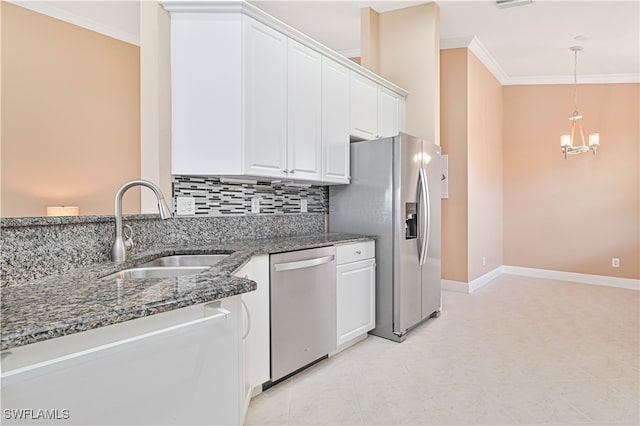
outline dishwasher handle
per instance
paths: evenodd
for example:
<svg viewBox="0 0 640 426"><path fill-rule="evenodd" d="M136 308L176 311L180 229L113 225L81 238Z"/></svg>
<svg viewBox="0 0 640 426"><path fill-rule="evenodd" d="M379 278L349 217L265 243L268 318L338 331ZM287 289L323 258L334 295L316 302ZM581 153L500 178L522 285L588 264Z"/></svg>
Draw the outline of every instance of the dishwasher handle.
<svg viewBox="0 0 640 426"><path fill-rule="evenodd" d="M300 261L283 263L279 263L274 265L274 270L277 272L307 268L322 265L330 262L334 260L335 256L331 255L327 256L316 258Z"/></svg>

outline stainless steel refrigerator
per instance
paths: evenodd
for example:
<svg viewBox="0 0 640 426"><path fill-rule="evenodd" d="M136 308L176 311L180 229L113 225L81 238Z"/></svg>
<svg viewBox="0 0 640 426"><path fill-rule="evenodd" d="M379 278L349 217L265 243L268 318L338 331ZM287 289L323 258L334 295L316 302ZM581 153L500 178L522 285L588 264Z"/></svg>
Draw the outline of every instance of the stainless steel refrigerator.
<svg viewBox="0 0 640 426"><path fill-rule="evenodd" d="M441 305L441 170L440 147L430 142L402 133L395 137L369 141L352 142L350 148L350 162L351 184L330 187L329 216L329 231L376 235L376 325L372 334L396 341L402 341L410 329L427 318L439 316Z"/></svg>

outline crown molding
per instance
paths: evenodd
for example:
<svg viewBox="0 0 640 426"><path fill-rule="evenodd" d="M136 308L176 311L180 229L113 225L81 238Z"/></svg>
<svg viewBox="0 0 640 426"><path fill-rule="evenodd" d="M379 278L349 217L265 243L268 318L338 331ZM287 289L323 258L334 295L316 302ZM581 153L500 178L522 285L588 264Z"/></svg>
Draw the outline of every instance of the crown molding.
<svg viewBox="0 0 640 426"><path fill-rule="evenodd" d="M204 20L209 15L214 15L223 13L242 14L264 24L286 36L310 48L383 86L401 96L406 97L408 92L402 88L350 60L346 55L338 53L312 38L265 12L254 5L243 0L158 0L159 4L163 6L171 15L171 19L192 19L194 14L201 14Z"/></svg>
<svg viewBox="0 0 640 426"><path fill-rule="evenodd" d="M54 18L110 37L133 45L140 46L140 38L139 34L135 34L101 23L95 21L84 16L80 16L58 7L52 2L36 1L5 0L8 2L23 8L31 10Z"/></svg>
<svg viewBox="0 0 640 426"><path fill-rule="evenodd" d="M566 84L574 84L574 75L559 75L557 76L542 76L520 77L509 77L507 81L501 84L504 85L543 85ZM640 74L602 74L600 75L579 75L578 84L603 84L626 83L640 83Z"/></svg>
<svg viewBox="0 0 640 426"><path fill-rule="evenodd" d="M574 80L573 74L569 75L512 77L506 74L502 68L495 60L480 40L474 36L441 39L440 44L440 49L443 50L459 48L468 48L494 76L498 80L501 85L542 85L565 84L573 84ZM602 84L625 83L640 83L640 74L603 74L599 75L580 75L578 84Z"/></svg>
<svg viewBox="0 0 640 426"><path fill-rule="evenodd" d="M461 37L445 39L441 39L440 44L440 49L443 50L458 48L468 48L502 85L508 84L509 77L495 60L480 40L475 36L469 36L467 37Z"/></svg>

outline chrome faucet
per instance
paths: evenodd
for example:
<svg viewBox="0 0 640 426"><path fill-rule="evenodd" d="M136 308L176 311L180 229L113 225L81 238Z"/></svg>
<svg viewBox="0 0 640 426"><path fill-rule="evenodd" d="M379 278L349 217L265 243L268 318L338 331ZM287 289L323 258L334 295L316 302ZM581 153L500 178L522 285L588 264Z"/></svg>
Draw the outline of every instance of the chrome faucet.
<svg viewBox="0 0 640 426"><path fill-rule="evenodd" d="M127 249L130 249L133 245L132 235L127 236L126 241L123 237L122 212L122 198L125 192L130 188L134 186L144 186L151 189L155 194L158 200L158 206L161 218L165 220L172 217L172 213L166 203L163 195L159 187L150 181L144 180L134 180L124 184L117 192L115 198L115 240L112 247L112 253L111 257L112 261L119 262L126 260L127 254Z"/></svg>

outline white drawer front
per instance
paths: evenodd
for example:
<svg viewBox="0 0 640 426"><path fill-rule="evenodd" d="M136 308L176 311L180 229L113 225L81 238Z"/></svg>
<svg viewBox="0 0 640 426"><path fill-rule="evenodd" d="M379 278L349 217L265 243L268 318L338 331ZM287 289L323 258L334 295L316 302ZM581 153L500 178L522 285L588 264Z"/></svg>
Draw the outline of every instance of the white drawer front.
<svg viewBox="0 0 640 426"><path fill-rule="evenodd" d="M355 243L336 246L337 265L346 263L359 261L375 257L375 245L374 241L368 241L364 242Z"/></svg>

